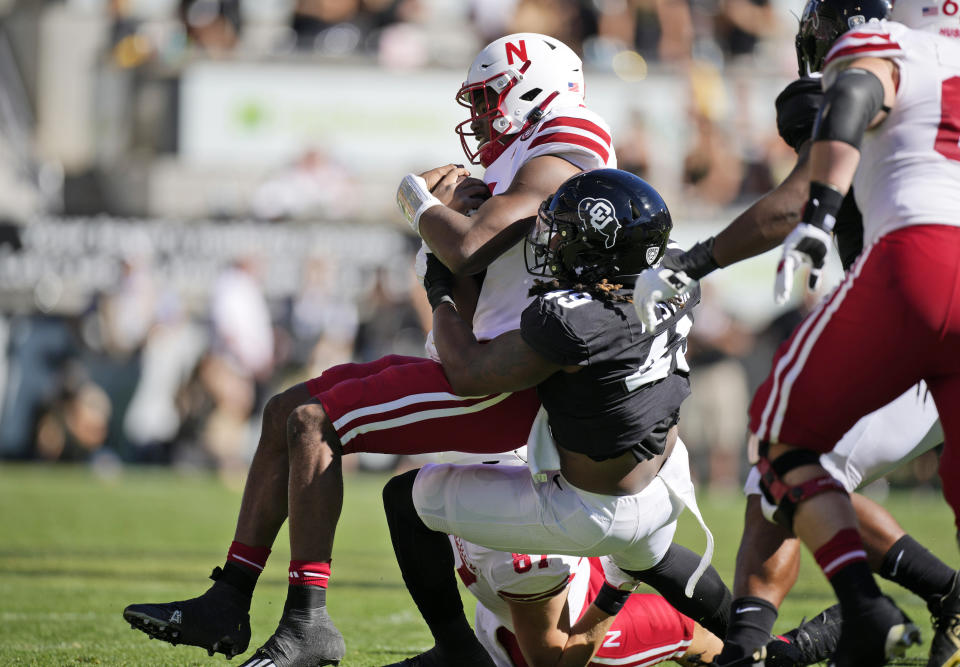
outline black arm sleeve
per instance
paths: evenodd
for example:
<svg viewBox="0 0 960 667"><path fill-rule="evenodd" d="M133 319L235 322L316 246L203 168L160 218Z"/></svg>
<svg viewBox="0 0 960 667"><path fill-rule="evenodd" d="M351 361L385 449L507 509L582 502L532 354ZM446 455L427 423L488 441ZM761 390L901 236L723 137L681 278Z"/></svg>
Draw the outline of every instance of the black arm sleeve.
<svg viewBox="0 0 960 667"><path fill-rule="evenodd" d="M833 85L826 91L813 133L816 141L834 140L843 142L859 149L864 134L871 120L883 109L884 92L882 83L876 75L864 69L851 68L840 73Z"/></svg>

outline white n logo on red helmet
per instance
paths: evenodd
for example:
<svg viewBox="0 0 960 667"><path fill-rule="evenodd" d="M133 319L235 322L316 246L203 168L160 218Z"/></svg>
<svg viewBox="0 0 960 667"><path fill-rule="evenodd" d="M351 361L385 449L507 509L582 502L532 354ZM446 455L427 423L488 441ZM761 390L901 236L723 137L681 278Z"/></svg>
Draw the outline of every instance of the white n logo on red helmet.
<svg viewBox="0 0 960 667"><path fill-rule="evenodd" d="M519 46L511 42L506 42L505 49L508 65L514 65L514 56L515 54L520 63L528 61L525 40L519 40L518 42Z"/></svg>
<svg viewBox="0 0 960 667"><path fill-rule="evenodd" d="M585 198L578 204L578 215L582 221L605 237L605 248L611 248L615 244L617 232L621 226L614 216L615 209L611 202L603 198Z"/></svg>

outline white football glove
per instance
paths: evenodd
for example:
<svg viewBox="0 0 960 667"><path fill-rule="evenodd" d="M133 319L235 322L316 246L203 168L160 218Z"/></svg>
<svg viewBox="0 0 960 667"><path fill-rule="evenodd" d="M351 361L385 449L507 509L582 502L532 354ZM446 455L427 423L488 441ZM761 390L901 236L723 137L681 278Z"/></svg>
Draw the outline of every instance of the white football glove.
<svg viewBox="0 0 960 667"><path fill-rule="evenodd" d="M783 244L783 253L777 268L774 293L775 302L780 306L790 298L796 271L802 263L810 265L808 288L812 291L817 289L822 276L822 270L831 242L831 234L820 226L802 222L788 235Z"/></svg>
<svg viewBox="0 0 960 667"><path fill-rule="evenodd" d="M691 278L683 271L678 271L661 266L657 268L650 268L642 272L637 276L633 296L633 302L638 316L647 331L654 331L658 321L656 304L670 299L676 296L688 293L696 287L697 281Z"/></svg>

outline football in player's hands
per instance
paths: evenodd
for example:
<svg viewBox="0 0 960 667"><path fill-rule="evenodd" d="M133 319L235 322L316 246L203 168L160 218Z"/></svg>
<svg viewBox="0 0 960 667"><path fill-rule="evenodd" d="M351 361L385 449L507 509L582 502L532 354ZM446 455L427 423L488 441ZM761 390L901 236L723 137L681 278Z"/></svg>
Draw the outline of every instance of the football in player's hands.
<svg viewBox="0 0 960 667"><path fill-rule="evenodd" d="M449 207L456 211L466 215L472 215L483 202L490 198L491 194L489 189L486 183L480 179L472 177L465 177L459 179L450 202Z"/></svg>

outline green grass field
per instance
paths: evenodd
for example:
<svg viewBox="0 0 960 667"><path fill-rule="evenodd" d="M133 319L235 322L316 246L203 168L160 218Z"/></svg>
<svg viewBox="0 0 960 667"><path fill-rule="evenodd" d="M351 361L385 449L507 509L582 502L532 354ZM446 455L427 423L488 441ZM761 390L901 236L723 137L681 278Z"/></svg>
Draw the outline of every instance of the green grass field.
<svg viewBox="0 0 960 667"><path fill-rule="evenodd" d="M0 465L0 665L227 665L222 656L210 657L194 647L172 647L128 628L120 612L130 602L168 601L196 595L206 589L208 571L222 563L231 537L240 494L212 476L161 470L126 470L110 476L94 475L88 468ZM347 641L348 653L343 665L357 667L388 664L428 647L432 642L401 582L389 543L380 501L383 476L361 474L348 477L344 512L337 537L328 607ZM891 495L886 504L910 532L951 565L958 565L950 512L939 495L928 492L901 492ZM273 632L285 597L288 552L284 532L258 587L252 611L252 650ZM701 497L701 508L718 541L714 564L730 583L741 530L742 497L726 495ZM832 592L810 558L805 556L800 582L783 608L777 630L783 630L832 602ZM930 634L927 611L918 598L892 585L883 586L919 624L928 643ZM700 551L704 538L691 517L682 519L678 541ZM926 649L915 649L909 655L919 661Z"/></svg>

